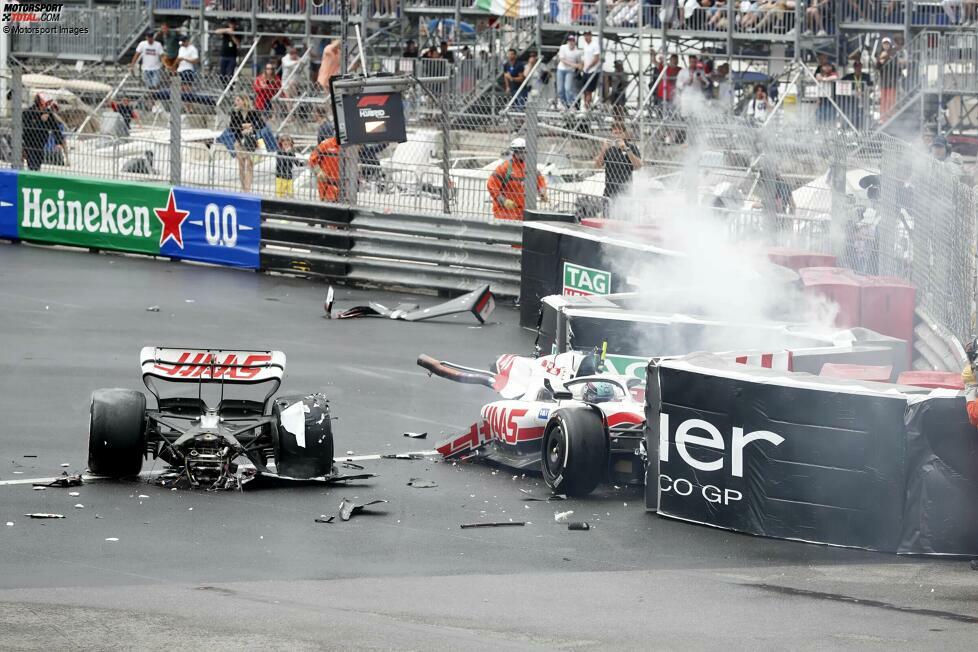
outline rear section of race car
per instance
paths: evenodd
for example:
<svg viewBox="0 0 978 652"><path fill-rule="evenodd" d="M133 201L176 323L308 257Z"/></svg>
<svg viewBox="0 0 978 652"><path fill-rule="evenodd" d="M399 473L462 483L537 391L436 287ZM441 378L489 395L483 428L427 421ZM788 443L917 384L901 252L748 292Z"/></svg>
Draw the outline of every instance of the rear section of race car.
<svg viewBox="0 0 978 652"><path fill-rule="evenodd" d="M174 474L192 487L226 488L235 482L238 464L244 460L265 473L270 459L274 459L277 474L302 479L328 475L333 469L333 444L328 401L322 394L272 398L280 385L285 365L285 354L274 351L238 351L144 347L140 356L144 382L156 401L156 409L147 409L145 393L126 389L98 389L92 395L89 443L89 471L114 478L138 475L146 455L166 461Z"/></svg>

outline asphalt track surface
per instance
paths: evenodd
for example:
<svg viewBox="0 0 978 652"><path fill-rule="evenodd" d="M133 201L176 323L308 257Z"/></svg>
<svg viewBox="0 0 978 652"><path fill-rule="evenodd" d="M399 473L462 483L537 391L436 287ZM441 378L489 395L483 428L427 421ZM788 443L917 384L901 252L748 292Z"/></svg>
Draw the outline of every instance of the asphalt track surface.
<svg viewBox="0 0 978 652"><path fill-rule="evenodd" d="M238 493L175 492L146 483L91 483L77 489L34 491L29 484L3 484L85 468L89 393L100 386L141 387L137 357L140 346L167 344L281 349L289 356L283 392L324 391L332 401L337 452L364 455L420 450L472 422L480 405L493 397L489 389L428 378L413 362L420 352L480 367L504 352L529 353L533 335L518 328L515 310L501 306L487 326L473 329L470 316L414 325L383 320L327 321L322 316L323 285L301 280L154 260L25 246L0 246L0 649L500 649L744 649L921 648L974 649L978 634L978 576L965 562L913 559L745 536L664 519L644 511L640 491L606 487L587 500L550 504L523 501L522 489L546 496L542 480L484 466L396 460L362 462L377 478L354 486L285 488ZM313 522L318 515L334 513L341 498L390 500L374 513L327 525ZM400 299L390 294L340 288L336 307ZM552 519L554 511L571 510L594 529L574 533ZM460 523L511 519L528 521L527 526L461 531ZM65 520L27 520L28 512L63 512ZM436 488L408 488L410 478L434 480ZM402 437L407 430L430 433L423 442Z"/></svg>

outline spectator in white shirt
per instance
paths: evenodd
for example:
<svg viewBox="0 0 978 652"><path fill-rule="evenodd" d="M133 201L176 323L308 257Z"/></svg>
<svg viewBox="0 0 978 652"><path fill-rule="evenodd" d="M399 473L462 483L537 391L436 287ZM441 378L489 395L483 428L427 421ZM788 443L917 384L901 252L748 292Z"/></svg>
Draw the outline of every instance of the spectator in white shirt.
<svg viewBox="0 0 978 652"><path fill-rule="evenodd" d="M591 105L593 93L600 83L600 75L602 64L600 49L598 41L594 39L590 31L585 31L583 35L583 41L581 45L583 71L584 79L584 103L585 109L589 109Z"/></svg>
<svg viewBox="0 0 978 652"><path fill-rule="evenodd" d="M767 90L763 84L757 84L754 88L754 96L750 101L746 109L746 114L756 126L762 126L766 121L770 112L773 108L773 104L767 94Z"/></svg>
<svg viewBox="0 0 978 652"><path fill-rule="evenodd" d="M582 58L582 51L577 47L575 35L569 34L564 44L560 46L557 56L558 61L557 68L557 95L564 107L571 108L577 94L576 76L583 69Z"/></svg>
<svg viewBox="0 0 978 652"><path fill-rule="evenodd" d="M681 70L677 76L676 83L679 94L683 94L688 90L694 89L702 93L707 87L708 82L699 63L697 55L689 55L688 59L689 63L687 68Z"/></svg>
<svg viewBox="0 0 978 652"><path fill-rule="evenodd" d="M137 60L141 60L142 77L145 85L148 89L154 90L159 86L162 64L163 46L155 38L152 32L148 32L144 41L140 42L130 64L131 69L135 66Z"/></svg>
<svg viewBox="0 0 978 652"><path fill-rule="evenodd" d="M188 87L194 84L197 78L197 66L199 63L199 54L198 49L192 44L190 35L182 35L180 42L180 46L177 57L177 71L183 84Z"/></svg>
<svg viewBox="0 0 978 652"><path fill-rule="evenodd" d="M305 65L300 65L303 61L295 46L291 46L281 61L281 72L283 92L286 96L291 97L295 96L295 91L303 75L300 71L300 67L305 71Z"/></svg>

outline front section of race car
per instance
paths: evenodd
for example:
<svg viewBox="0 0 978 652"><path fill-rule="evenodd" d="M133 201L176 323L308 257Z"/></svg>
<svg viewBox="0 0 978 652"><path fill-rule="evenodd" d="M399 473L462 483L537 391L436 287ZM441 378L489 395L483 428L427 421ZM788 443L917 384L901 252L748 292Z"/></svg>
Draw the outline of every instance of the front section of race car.
<svg viewBox="0 0 978 652"><path fill-rule="evenodd" d="M421 356L418 363L435 374L460 382L483 384L494 388L504 399L483 406L478 421L467 430L443 443L438 449L447 459L484 458L518 470L539 469L546 481L554 490L573 495L586 495L602 482L640 483L644 481L643 429L644 425L644 388L638 379L597 372L601 362L592 354L569 352L540 358L506 355L497 359L494 372L471 369Z"/></svg>
<svg viewBox="0 0 978 652"><path fill-rule="evenodd" d="M97 389L92 398L89 444L89 468L93 473L119 478L138 474L147 455L164 460L177 478L194 488L227 488L236 482L238 461L247 460L260 472L268 473L267 463L274 459L277 475L306 479L328 475L333 467L333 445L328 401L322 394L273 398L281 383L286 355L277 351L237 351L205 349L143 347L139 356L144 383L156 400L156 409L147 409L144 393L125 389Z"/></svg>

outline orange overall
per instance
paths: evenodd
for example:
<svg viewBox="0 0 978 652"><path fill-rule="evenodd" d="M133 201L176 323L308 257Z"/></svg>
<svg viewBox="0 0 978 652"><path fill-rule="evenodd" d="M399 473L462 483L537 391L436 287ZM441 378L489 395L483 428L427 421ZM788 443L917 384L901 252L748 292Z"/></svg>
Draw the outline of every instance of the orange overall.
<svg viewBox="0 0 978 652"><path fill-rule="evenodd" d="M487 184L487 188L492 199L494 217L498 219L517 220L523 220L525 204L525 196L524 181L526 173L525 161L515 159L511 161L505 161L499 165L490 177ZM546 188L546 182L543 175L537 174L537 191L542 194ZM507 206L507 201L511 202L511 206Z"/></svg>
<svg viewBox="0 0 978 652"><path fill-rule="evenodd" d="M318 144L310 156L309 161L310 168L316 171L318 180L318 192L321 200L335 202L339 200L340 175L340 166L339 162L340 148L334 136Z"/></svg>

